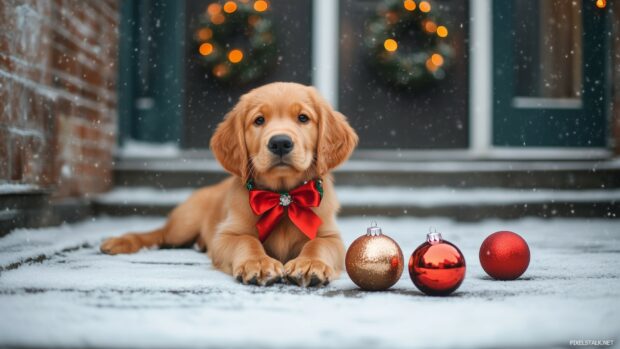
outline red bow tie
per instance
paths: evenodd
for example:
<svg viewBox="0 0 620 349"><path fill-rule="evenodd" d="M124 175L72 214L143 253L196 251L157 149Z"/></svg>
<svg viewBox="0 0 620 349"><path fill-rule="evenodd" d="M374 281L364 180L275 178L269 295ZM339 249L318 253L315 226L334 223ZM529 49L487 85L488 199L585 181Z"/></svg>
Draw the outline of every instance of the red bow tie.
<svg viewBox="0 0 620 349"><path fill-rule="evenodd" d="M280 193L264 190L255 189L251 181L247 185L249 191L249 199L251 207L255 215L262 215L256 224L259 234L260 241L264 242L275 227L286 213L293 224L303 233L311 239L315 239L319 227L322 223L320 217L313 212L309 207L318 207L321 201L322 195L321 179L309 181L287 193Z"/></svg>

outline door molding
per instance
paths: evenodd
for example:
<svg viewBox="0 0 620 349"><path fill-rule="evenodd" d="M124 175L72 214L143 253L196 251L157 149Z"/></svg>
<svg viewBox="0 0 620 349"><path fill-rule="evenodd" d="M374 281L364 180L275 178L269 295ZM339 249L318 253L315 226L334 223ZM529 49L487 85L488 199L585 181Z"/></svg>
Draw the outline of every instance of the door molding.
<svg viewBox="0 0 620 349"><path fill-rule="evenodd" d="M488 154L492 147L491 141L492 131L492 14L491 0L470 0L470 12L472 20L470 27L470 45L469 49L470 59L470 73L469 86L470 92L469 115L469 142L471 155L482 157Z"/></svg>
<svg viewBox="0 0 620 349"><path fill-rule="evenodd" d="M312 64L313 68L312 83L319 91L326 100L332 105L334 109L338 108L339 46L339 1L329 0L313 0L312 35Z"/></svg>

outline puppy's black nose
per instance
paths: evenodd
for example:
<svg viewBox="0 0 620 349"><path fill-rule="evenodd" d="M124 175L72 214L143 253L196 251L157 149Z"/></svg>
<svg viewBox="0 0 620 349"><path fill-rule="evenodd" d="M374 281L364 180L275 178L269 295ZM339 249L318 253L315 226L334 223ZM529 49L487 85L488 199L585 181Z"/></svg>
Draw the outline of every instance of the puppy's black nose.
<svg viewBox="0 0 620 349"><path fill-rule="evenodd" d="M283 156L291 152L294 146L294 144L292 140L289 136L285 135L276 135L271 137L268 143L268 147L271 152L276 155Z"/></svg>

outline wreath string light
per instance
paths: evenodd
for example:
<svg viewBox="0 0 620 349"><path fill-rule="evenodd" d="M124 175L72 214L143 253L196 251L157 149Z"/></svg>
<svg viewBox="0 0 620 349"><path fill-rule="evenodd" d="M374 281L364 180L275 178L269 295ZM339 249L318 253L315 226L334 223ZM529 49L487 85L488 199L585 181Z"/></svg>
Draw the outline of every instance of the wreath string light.
<svg viewBox="0 0 620 349"><path fill-rule="evenodd" d="M199 26L195 33L196 48L199 59L205 65L212 76L219 81L237 84L245 84L264 76L275 61L277 47L273 30L273 24L268 16L270 5L267 0L229 0L214 2L208 5L204 14L200 19Z"/></svg>
<svg viewBox="0 0 620 349"><path fill-rule="evenodd" d="M366 41L371 65L380 77L389 83L398 87L417 89L441 80L446 77L446 71L452 61L453 55L452 47L447 43L448 29L432 11L432 4L425 0L418 3L413 0L385 0L377 9L376 13L368 23Z"/></svg>

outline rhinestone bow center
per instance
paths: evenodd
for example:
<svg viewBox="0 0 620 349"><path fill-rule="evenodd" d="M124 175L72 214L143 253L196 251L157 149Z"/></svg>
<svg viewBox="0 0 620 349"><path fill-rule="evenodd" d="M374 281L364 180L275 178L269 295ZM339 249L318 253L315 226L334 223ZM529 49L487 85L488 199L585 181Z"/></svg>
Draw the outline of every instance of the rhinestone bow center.
<svg viewBox="0 0 620 349"><path fill-rule="evenodd" d="M280 205L285 207L290 205L292 203L292 199L290 195L285 193L283 194L281 194L280 197L279 202L280 200Z"/></svg>

